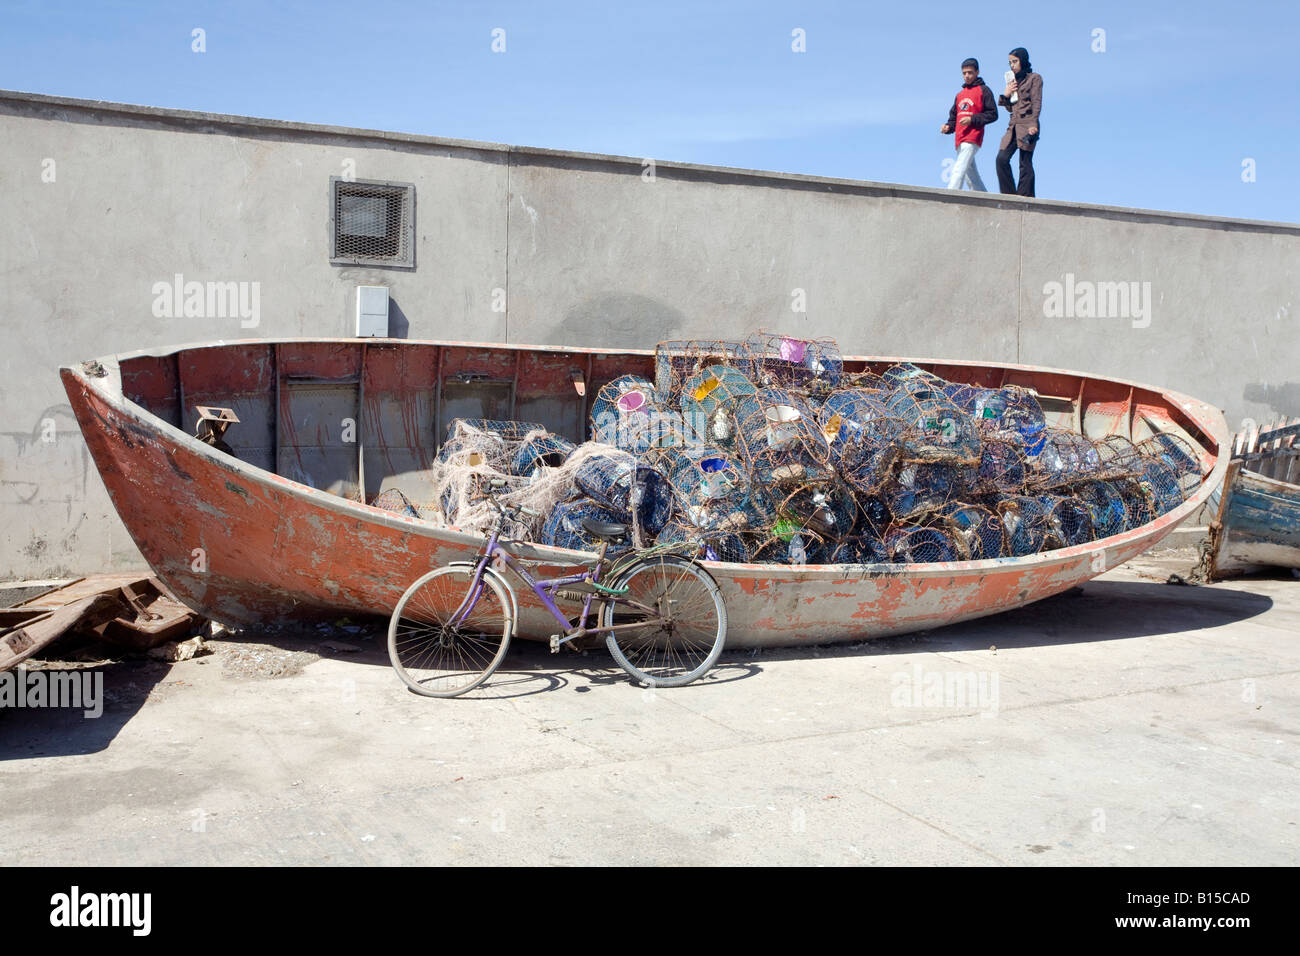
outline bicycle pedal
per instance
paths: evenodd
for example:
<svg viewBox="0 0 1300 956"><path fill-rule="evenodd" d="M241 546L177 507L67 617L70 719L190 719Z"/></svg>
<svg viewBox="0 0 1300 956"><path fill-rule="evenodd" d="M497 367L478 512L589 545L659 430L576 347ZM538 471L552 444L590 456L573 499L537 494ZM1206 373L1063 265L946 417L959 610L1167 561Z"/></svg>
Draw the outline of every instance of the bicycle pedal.
<svg viewBox="0 0 1300 956"><path fill-rule="evenodd" d="M557 634L551 635L549 640L550 652L554 654L559 652L561 635Z"/></svg>

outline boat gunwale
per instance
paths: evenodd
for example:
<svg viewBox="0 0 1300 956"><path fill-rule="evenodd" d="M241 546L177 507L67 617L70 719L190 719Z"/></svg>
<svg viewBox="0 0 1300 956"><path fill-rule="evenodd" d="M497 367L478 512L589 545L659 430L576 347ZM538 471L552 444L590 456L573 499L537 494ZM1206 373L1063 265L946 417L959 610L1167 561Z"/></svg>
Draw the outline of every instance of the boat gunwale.
<svg viewBox="0 0 1300 956"><path fill-rule="evenodd" d="M1222 414L1207 403L1175 391L1127 380L1050 367L989 361L844 355L846 361L876 363L886 362L1007 369L1042 374L1056 374L1126 386L1157 395L1186 414L1203 434L1219 443L1216 450L1200 447L1216 461L1193 495L1176 508L1139 527L1083 544L1027 555L955 562L791 565L703 561L704 565L731 578L780 577L793 582L861 578L925 578L1033 569L1041 565L1059 564L1149 538L1158 539L1201 507L1222 481L1229 464L1230 434ZM477 545L485 540L484 536L378 508L324 491L221 453L126 397L121 388L121 362L137 358L164 357L189 350L302 343L362 345L424 346L607 355L655 355L654 349L604 348L381 338L329 337L292 337L220 340L115 353L58 369L97 391L113 407L163 438L178 444L224 470L281 490L338 514L460 545ZM596 554L529 542L514 542L513 550L521 559L563 566L591 564ZM105 370L105 376L90 376L83 367L98 362Z"/></svg>

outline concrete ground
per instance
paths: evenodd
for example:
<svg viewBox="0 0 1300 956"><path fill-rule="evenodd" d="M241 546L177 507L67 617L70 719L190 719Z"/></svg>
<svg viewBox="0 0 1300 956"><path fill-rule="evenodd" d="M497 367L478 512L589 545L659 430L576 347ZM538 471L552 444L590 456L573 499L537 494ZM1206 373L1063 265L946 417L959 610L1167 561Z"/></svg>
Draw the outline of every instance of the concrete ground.
<svg viewBox="0 0 1300 956"><path fill-rule="evenodd" d="M389 667L382 641L344 632L272 643L248 632L210 643L214 654L184 662L126 661L103 666L107 709L97 720L63 709L0 712L1 864L763 864L1294 865L1300 858L1300 583L1286 573L1206 587L1167 585L1170 572L1187 575L1191 550L1149 554L1066 595L976 622L851 647L728 653L708 679L686 688L654 692L631 685L602 649L555 657L536 645L517 644L491 685L459 700L429 700L408 693Z"/></svg>

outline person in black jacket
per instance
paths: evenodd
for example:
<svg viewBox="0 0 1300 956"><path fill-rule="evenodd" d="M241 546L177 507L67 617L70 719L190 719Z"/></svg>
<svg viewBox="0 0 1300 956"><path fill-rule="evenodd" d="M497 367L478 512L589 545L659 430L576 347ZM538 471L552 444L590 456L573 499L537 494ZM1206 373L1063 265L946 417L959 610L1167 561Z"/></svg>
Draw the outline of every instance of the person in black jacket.
<svg viewBox="0 0 1300 956"><path fill-rule="evenodd" d="M1033 166L1033 156L1039 137L1039 119L1041 110L1043 81L1040 75L1033 72L1026 48L1019 47L1012 50L1008 56L1009 68L1014 77L1007 83L1006 91L997 101L1010 112L1010 120L997 154L996 165L1001 193L1035 197L1035 176ZM1018 184L1013 180L1010 159L1018 148L1020 152L1019 168L1020 176Z"/></svg>
<svg viewBox="0 0 1300 956"><path fill-rule="evenodd" d="M962 62L963 86L958 92L950 109L947 123L940 129L943 134L954 133L957 158L952 167L948 182L948 189L960 189L965 181L975 190L987 192L974 161L975 155L982 144L985 126L997 119L997 104L990 89L978 74L979 66L977 59L969 58Z"/></svg>

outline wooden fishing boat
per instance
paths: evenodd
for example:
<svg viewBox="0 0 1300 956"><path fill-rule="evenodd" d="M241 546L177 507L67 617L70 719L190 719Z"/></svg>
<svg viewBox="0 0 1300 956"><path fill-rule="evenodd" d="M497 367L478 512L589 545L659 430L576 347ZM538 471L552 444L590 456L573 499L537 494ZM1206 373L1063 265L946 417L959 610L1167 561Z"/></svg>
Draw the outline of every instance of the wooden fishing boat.
<svg viewBox="0 0 1300 956"><path fill-rule="evenodd" d="M1216 514L1210 526L1209 577L1218 579L1272 567L1300 568L1300 484L1295 483L1300 477L1300 421L1283 421L1264 428L1252 427L1237 433L1222 489L1216 489L1209 501Z"/></svg>
<svg viewBox="0 0 1300 956"><path fill-rule="evenodd" d="M391 611L408 584L431 567L474 556L480 536L363 504L381 490L396 488L415 500L428 500L427 473L449 420L458 417L535 421L578 442L586 437L592 398L602 384L628 372L653 378L653 351L371 339L283 339L207 343L123 354L60 369L65 388L97 468L125 525L155 573L182 602L210 618L238 625ZM849 642L943 625L1011 609L1064 591L1151 548L1204 503L1227 469L1228 428L1218 409L1170 390L1067 371L1016 365L910 359L949 380L992 388L1014 385L1035 390L1049 422L1095 438L1115 434L1137 441L1158 433L1176 434L1196 450L1204 477L1183 504L1142 526L1096 541L1024 557L924 564L806 565L708 563L728 603L730 647ZM193 437L201 405L230 409L239 422L223 434L234 456ZM591 557L586 553L530 544L518 552L548 575L562 575ZM556 628L548 614L521 590L518 634L543 640ZM882 371L902 358L845 358L845 371Z"/></svg>

